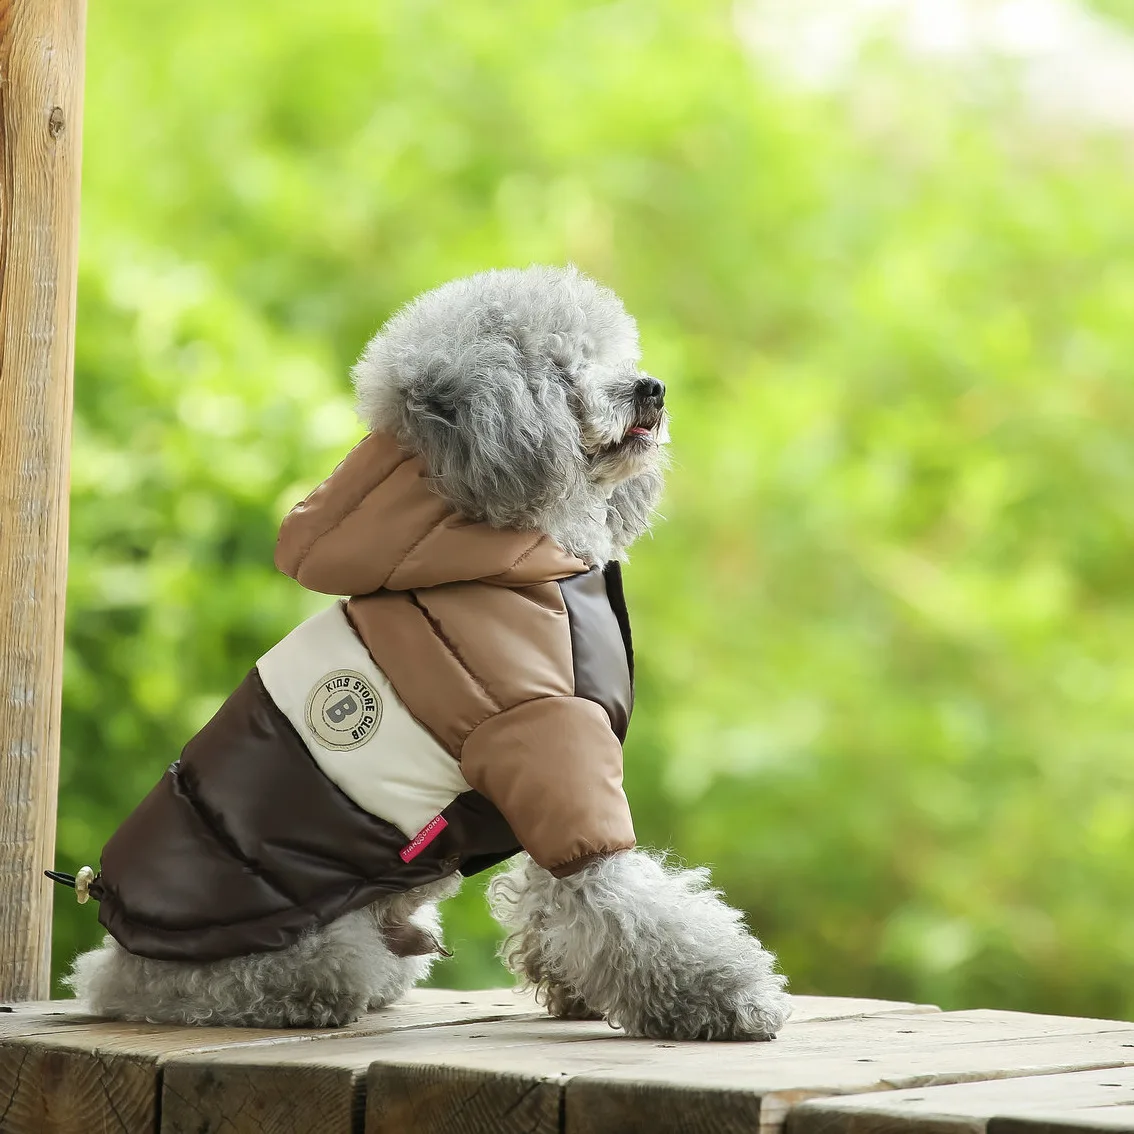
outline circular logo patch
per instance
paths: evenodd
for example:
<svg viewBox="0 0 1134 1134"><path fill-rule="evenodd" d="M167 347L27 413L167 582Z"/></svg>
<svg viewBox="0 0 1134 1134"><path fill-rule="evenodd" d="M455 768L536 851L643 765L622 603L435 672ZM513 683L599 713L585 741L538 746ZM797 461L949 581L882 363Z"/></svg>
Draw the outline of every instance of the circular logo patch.
<svg viewBox="0 0 1134 1134"><path fill-rule="evenodd" d="M362 675L355 671L339 670L325 675L309 694L306 704L305 714L307 725L323 744L332 749L349 750L360 746L368 740L380 723L382 712L382 701L372 684Z"/></svg>

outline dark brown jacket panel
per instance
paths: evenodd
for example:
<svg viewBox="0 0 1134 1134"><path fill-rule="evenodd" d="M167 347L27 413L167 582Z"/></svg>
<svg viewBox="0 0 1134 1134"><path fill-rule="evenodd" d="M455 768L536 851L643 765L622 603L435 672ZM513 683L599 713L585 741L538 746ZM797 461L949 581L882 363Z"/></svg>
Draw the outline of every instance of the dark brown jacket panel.
<svg viewBox="0 0 1134 1134"><path fill-rule="evenodd" d="M356 806L320 771L285 717L273 704L254 669L103 849L101 874L91 892L100 899L99 920L128 951L155 958L209 960L287 946L305 929L324 924L383 895L428 883L460 869L469 874L514 853L519 848L507 824L487 801L468 791L443 812L447 825L438 838L408 863L399 857L408 840L399 829Z"/></svg>

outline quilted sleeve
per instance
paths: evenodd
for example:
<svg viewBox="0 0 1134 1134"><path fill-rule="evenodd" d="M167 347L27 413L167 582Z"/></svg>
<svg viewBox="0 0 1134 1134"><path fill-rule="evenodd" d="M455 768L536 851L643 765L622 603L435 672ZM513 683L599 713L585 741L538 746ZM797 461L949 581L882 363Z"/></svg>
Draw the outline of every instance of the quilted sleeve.
<svg viewBox="0 0 1134 1134"><path fill-rule="evenodd" d="M593 858L635 846L632 818L622 786L622 748L602 707L582 698L561 696L527 701L491 717L470 733L463 746L461 764L465 780L498 808L535 862L560 877L572 874Z"/></svg>

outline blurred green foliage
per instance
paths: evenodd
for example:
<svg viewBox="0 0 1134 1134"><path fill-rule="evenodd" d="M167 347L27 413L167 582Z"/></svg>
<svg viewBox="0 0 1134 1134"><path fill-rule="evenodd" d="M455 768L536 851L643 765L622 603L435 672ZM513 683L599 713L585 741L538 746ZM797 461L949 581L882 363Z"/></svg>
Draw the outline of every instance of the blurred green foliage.
<svg viewBox="0 0 1134 1134"><path fill-rule="evenodd" d="M126 0L90 9L69 601L58 863L65 870L96 858L103 841L264 650L323 602L272 571L276 524L361 434L350 407L347 369L367 338L400 302L448 278L493 265L573 261L619 290L641 322L646 366L670 384L676 463L657 535L637 548L628 576L640 661L639 707L627 752L627 781L641 840L704 863L781 959L795 990L1114 1016L1134 1013L1128 962L1134 948L1134 649L1134 448L1134 272L1134 184L1129 153L1115 142L1041 131L1015 105L963 105L895 63L885 83L826 97L781 89L746 56L718 0L442 4L429 0L161 4ZM453 959L435 970L438 984L503 984L478 879L448 909ZM59 898L55 970L98 936L93 911Z"/></svg>
<svg viewBox="0 0 1134 1134"><path fill-rule="evenodd" d="M1134 0L1090 0L1086 7L1120 25L1127 27L1134 27Z"/></svg>

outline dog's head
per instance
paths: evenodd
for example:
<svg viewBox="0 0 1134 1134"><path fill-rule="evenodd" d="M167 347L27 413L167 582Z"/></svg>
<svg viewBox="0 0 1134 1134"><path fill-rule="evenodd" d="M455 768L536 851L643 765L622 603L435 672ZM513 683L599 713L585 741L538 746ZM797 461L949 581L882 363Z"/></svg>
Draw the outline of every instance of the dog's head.
<svg viewBox="0 0 1134 1134"><path fill-rule="evenodd" d="M536 266L487 272L451 282L421 296L393 317L369 344L353 371L362 416L370 428L392 430L404 446L421 455L440 492L461 514L500 526L544 530L571 552L596 562L619 555L647 527L661 489L667 421L664 384L640 370L637 327L616 295L575 270Z"/></svg>

